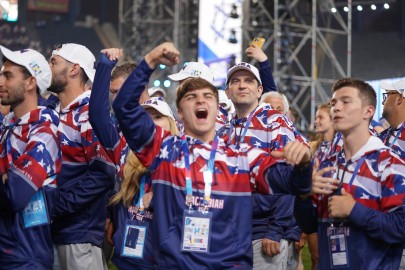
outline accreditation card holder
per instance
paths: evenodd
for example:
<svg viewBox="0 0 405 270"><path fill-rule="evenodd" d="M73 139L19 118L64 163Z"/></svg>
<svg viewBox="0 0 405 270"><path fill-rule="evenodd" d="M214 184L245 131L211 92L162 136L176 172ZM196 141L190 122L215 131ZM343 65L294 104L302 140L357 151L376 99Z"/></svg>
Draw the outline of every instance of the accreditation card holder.
<svg viewBox="0 0 405 270"><path fill-rule="evenodd" d="M147 231L148 231L148 223L134 219L127 219L124 232L123 244L122 245L121 256L133 258L143 258L144 253L144 249Z"/></svg>
<svg viewBox="0 0 405 270"><path fill-rule="evenodd" d="M329 251L330 255L331 267L333 269L345 268L349 267L348 256L347 239L347 235L348 229L344 226L340 226L336 227L332 225L327 229L328 240L329 244Z"/></svg>
<svg viewBox="0 0 405 270"><path fill-rule="evenodd" d="M211 231L212 217L212 212L206 211L203 212L190 210L186 209L188 210L184 210L183 217L183 225L181 247L181 251L192 252L199 252L208 253L209 251Z"/></svg>
<svg viewBox="0 0 405 270"><path fill-rule="evenodd" d="M39 189L33 196L24 209L22 214L23 218L24 228L25 229L45 224L49 224L49 219L48 214L45 197L42 189Z"/></svg>

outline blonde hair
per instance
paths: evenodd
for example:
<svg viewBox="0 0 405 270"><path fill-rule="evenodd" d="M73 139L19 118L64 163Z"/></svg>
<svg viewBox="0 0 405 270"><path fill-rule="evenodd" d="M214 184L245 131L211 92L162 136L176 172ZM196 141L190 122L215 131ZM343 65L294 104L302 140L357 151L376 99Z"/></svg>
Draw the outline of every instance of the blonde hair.
<svg viewBox="0 0 405 270"><path fill-rule="evenodd" d="M315 141L311 142L310 145L310 146L312 150L312 154L315 155L315 153L318 149L324 140L324 134L322 133L317 133ZM323 110L327 112L330 118L331 119L332 119L330 103L326 103L321 105L320 105L317 110L318 111Z"/></svg>
<svg viewBox="0 0 405 270"><path fill-rule="evenodd" d="M139 191L139 181L142 175L148 172L148 169L143 166L143 165L132 151L129 151L123 170L123 176L121 185L120 189L111 199L109 204L111 205L118 204L121 200L128 209L131 206L133 198ZM178 135L179 133L177 126L175 122L172 118L167 116L162 116L167 118L169 121L170 128L169 132L173 135Z"/></svg>

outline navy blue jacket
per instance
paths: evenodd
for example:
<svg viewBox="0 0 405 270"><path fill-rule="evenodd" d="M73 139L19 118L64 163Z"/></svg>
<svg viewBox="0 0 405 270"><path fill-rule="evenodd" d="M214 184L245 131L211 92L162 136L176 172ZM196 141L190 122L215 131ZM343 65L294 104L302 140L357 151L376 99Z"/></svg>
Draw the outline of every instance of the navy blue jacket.
<svg viewBox="0 0 405 270"><path fill-rule="evenodd" d="M168 156L164 155L156 161L155 156L147 156L153 160L152 169L157 169L152 176L154 195L154 220L152 228L154 236L160 236L154 240L155 259L160 267L167 269L200 269L213 268L222 269L238 267L249 270L252 266L251 229L252 207L250 192L245 195L235 192L213 192L218 199L224 202L224 208L213 209L213 222L210 253L180 252L180 242L182 223L182 215L184 208L184 192L183 187L179 188L169 181L184 181L184 175L177 176L169 174L179 170L173 166L168 166L163 163L181 159L181 152L178 148L182 142L176 136L168 137L164 142L156 141L151 145L147 144L155 138L159 138L161 130L155 127L150 117L139 104L139 98L153 71L143 60L127 79L113 103L113 107L123 132L132 150L136 152L141 151L145 145L153 148L155 144L165 143L164 147L155 146L160 149L170 149ZM276 163L266 172L266 178L274 192L279 193L291 192L295 194L300 194L309 192L311 188L310 177L302 178L302 175L311 175L312 167L298 168L289 166L281 163ZM159 171L159 165L170 171ZM196 139L196 147L203 147ZM162 178L154 179L155 174ZM219 162L215 161L217 165L223 165ZM230 173L222 170L222 174ZM241 211L240 205L243 205L243 211Z"/></svg>

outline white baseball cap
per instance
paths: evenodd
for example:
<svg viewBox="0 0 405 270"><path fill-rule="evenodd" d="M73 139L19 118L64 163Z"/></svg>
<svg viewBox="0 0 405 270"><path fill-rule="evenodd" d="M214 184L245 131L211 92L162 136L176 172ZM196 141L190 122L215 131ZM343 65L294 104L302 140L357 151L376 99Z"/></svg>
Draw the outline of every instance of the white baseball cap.
<svg viewBox="0 0 405 270"><path fill-rule="evenodd" d="M175 120L174 116L171 109L167 103L160 97L153 97L148 100L145 103L141 104L142 107L146 109L147 108L152 108L159 112L160 113L165 116L167 116Z"/></svg>
<svg viewBox="0 0 405 270"><path fill-rule="evenodd" d="M212 84L214 83L214 77L212 72L209 67L202 63L198 62L190 62L182 68L179 72L168 76L171 80L175 81L179 81L184 80L191 77L194 78L200 77L200 78L204 79Z"/></svg>
<svg viewBox="0 0 405 270"><path fill-rule="evenodd" d="M0 45L0 49L4 57L16 64L20 65L24 67L29 71L32 76L36 78L38 88L40 89L40 93L41 95L47 90L51 83L52 77L52 73L48 62L44 56L36 50L30 49L25 49L17 51L12 51Z"/></svg>
<svg viewBox="0 0 405 270"><path fill-rule="evenodd" d="M396 90L393 84L385 81L383 81L382 83L381 81L380 88L381 88L385 90Z"/></svg>
<svg viewBox="0 0 405 270"><path fill-rule="evenodd" d="M222 104L224 104L224 108L225 110L229 110L232 106L232 102L227 96L224 90L218 90L219 99L219 103Z"/></svg>
<svg viewBox="0 0 405 270"><path fill-rule="evenodd" d="M94 80L95 71L95 65L96 59L92 52L85 46L73 43L68 43L60 45L62 46L52 51L52 56L57 55L72 63L77 64L83 69L91 82L95 81Z"/></svg>
<svg viewBox="0 0 405 270"><path fill-rule="evenodd" d="M398 81L394 83L393 84L395 90L402 94L402 95L405 99L405 80L401 80L399 81Z"/></svg>
<svg viewBox="0 0 405 270"><path fill-rule="evenodd" d="M262 83L258 69L254 66L250 64L245 62L241 62L241 63L235 65L228 71L226 83L228 83L230 78L234 72L241 70L246 70L252 73L259 82L260 86Z"/></svg>
<svg viewBox="0 0 405 270"><path fill-rule="evenodd" d="M153 97L152 96L152 95L158 92L162 93L163 97L166 97L166 93L165 92L162 88L158 87L150 87L152 88L148 88L148 92L149 96Z"/></svg>

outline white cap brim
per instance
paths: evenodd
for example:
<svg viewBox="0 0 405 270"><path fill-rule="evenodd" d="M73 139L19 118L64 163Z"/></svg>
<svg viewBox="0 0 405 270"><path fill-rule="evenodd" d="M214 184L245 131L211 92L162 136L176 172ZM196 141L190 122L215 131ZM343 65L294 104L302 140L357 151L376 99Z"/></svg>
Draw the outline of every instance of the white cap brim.
<svg viewBox="0 0 405 270"><path fill-rule="evenodd" d="M179 81L184 80L190 77L194 77L193 76L189 76L191 75L184 73L179 73L181 72L173 74L172 74L168 76L168 78L174 81Z"/></svg>
<svg viewBox="0 0 405 270"><path fill-rule="evenodd" d="M23 59L21 56L21 54L14 53L14 52L10 50L5 47L0 45L0 49L4 57L6 58L12 62L25 67L25 64Z"/></svg>
<svg viewBox="0 0 405 270"><path fill-rule="evenodd" d="M393 84L388 82L381 82L380 87L381 88L385 90L396 90Z"/></svg>
<svg viewBox="0 0 405 270"><path fill-rule="evenodd" d="M174 116L169 112L162 112L162 108L163 110L165 109L155 104L150 103L148 104L141 104L141 105L144 109L149 108L155 109L157 111L161 114L168 117L173 118L171 119L175 120Z"/></svg>
<svg viewBox="0 0 405 270"><path fill-rule="evenodd" d="M229 82L229 80L234 73L240 70L244 70L248 71L258 80L260 85L262 85L262 83L259 73L257 76L250 68L243 66L237 66L232 68L231 73L228 73L226 83L227 85Z"/></svg>

